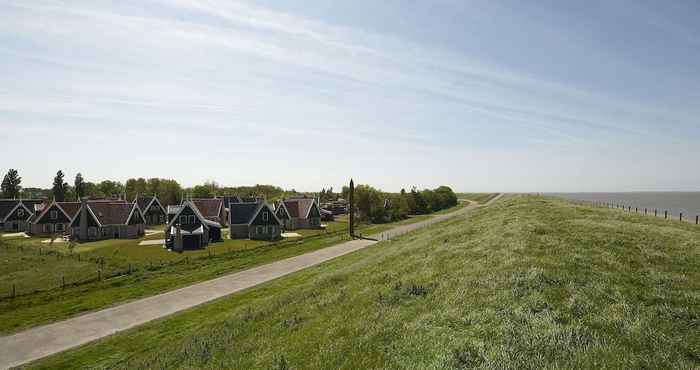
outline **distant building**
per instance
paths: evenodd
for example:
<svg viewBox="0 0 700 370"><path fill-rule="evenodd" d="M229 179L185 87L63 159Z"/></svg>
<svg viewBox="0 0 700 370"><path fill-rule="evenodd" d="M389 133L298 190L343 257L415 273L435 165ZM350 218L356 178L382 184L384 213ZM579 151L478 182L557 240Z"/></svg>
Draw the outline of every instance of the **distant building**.
<svg viewBox="0 0 700 370"><path fill-rule="evenodd" d="M42 203L44 201L34 199L24 200L4 199L0 199L0 231L11 232L19 232L28 231L31 217L35 214L35 206Z"/></svg>
<svg viewBox="0 0 700 370"><path fill-rule="evenodd" d="M321 228L321 212L317 201L313 198L305 198L293 198L282 200L275 211L277 216L283 223L285 230Z"/></svg>
<svg viewBox="0 0 700 370"><path fill-rule="evenodd" d="M202 216L208 220L213 221L222 225L226 223L226 211L224 205L224 199L220 198L213 198L211 199L193 199L189 201L197 207Z"/></svg>
<svg viewBox="0 0 700 370"><path fill-rule="evenodd" d="M276 216L274 210L264 201L257 202L237 203L231 203L229 206L229 230L231 239L275 240L281 238L282 223Z"/></svg>
<svg viewBox="0 0 700 370"><path fill-rule="evenodd" d="M80 208L70 225L72 238L82 241L86 241L108 239L119 239L136 238L144 235L145 225L145 220L138 206L134 203L102 201L89 201L85 200L80 203Z"/></svg>
<svg viewBox="0 0 700 370"><path fill-rule="evenodd" d="M53 201L52 203L37 205L35 214L32 218L28 230L31 235L42 235L63 234L70 235L72 221L78 213L81 206L81 202L59 202Z"/></svg>
<svg viewBox="0 0 700 370"><path fill-rule="evenodd" d="M140 196L136 198L135 202L144 216L146 224L151 225L161 225L167 223L167 216L166 209L162 205L157 197L155 196Z"/></svg>
<svg viewBox="0 0 700 370"><path fill-rule="evenodd" d="M174 250L179 251L186 249L193 249L202 248L213 242L222 240L221 233L222 225L205 217L198 207L196 201L184 201L182 205L174 207L168 207L169 221L165 229L165 234L166 246ZM200 203L201 204L210 205L210 203Z"/></svg>

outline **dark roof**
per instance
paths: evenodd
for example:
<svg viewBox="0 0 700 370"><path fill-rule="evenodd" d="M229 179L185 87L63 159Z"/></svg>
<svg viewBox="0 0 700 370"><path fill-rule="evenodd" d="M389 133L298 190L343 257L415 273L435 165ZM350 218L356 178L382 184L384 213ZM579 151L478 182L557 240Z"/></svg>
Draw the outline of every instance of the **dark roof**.
<svg viewBox="0 0 700 370"><path fill-rule="evenodd" d="M150 205L154 198L153 196L149 196L145 197L139 197L135 200L140 210L143 211Z"/></svg>
<svg viewBox="0 0 700 370"><path fill-rule="evenodd" d="M209 219L214 218L218 218L220 214L220 210L223 204L223 199L195 199L191 201L191 202L205 218Z"/></svg>
<svg viewBox="0 0 700 370"><path fill-rule="evenodd" d="M19 200L9 200L4 199L0 200L0 220L1 220L5 219L8 215L16 206L19 202ZM33 213L33 208L32 211Z"/></svg>
<svg viewBox="0 0 700 370"><path fill-rule="evenodd" d="M72 219L76 216L80 208L81 204L80 202L57 202L57 205L66 212L69 218Z"/></svg>
<svg viewBox="0 0 700 370"><path fill-rule="evenodd" d="M287 208L290 217L297 218L305 218L308 214L310 209L315 202L314 198L299 198L295 199L290 199L284 200L285 207Z"/></svg>
<svg viewBox="0 0 700 370"><path fill-rule="evenodd" d="M125 203L92 202L89 202L88 204L93 213L97 218L101 225L111 225L126 224L129 216L134 206L133 204Z"/></svg>
<svg viewBox="0 0 700 370"><path fill-rule="evenodd" d="M232 203L241 203L242 201L240 197L238 196L226 196L222 198L224 206L227 207Z"/></svg>
<svg viewBox="0 0 700 370"><path fill-rule="evenodd" d="M249 202L247 203L232 203L229 205L230 221L232 225L244 224L248 224L257 212L258 209L262 203L255 203Z"/></svg>

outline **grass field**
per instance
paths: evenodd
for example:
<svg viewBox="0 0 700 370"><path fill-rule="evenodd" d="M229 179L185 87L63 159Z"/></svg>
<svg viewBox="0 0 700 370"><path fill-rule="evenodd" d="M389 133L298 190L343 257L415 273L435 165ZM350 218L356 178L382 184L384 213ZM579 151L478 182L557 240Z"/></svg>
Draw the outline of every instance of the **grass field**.
<svg viewBox="0 0 700 370"><path fill-rule="evenodd" d="M537 197L503 199L490 208L475 211L468 220L461 217L352 254L177 315L32 364L38 368L84 367L138 369L152 368L349 369L382 368L435 369L491 368L510 369L573 368L699 368L700 356L700 228L692 225L646 218L605 209L598 209Z"/></svg>
<svg viewBox="0 0 700 370"><path fill-rule="evenodd" d="M244 240L228 240L212 244L206 249L186 252L181 254L166 251L161 246L138 246L139 240L109 240L79 244L71 257L65 244L56 244L53 248L41 242L42 238L20 239L9 242L0 247L0 296L8 296L12 290L12 284L16 286L18 297L0 299L0 333L10 333L35 325L63 319L84 312L106 307L113 304L155 294L256 266L334 245L348 239L342 231L347 229L347 222L342 219L328 224L326 231L312 230L297 230L304 237L279 243ZM396 225L420 221L430 216L421 216L396 223L379 225L359 225L358 232L367 235L381 232ZM97 281L99 269L103 281ZM66 287L62 289L62 282L65 277ZM77 285L71 284L77 281L82 283Z"/></svg>
<svg viewBox="0 0 700 370"><path fill-rule="evenodd" d="M498 195L498 193L457 193L457 198L462 199L473 201L482 204L484 204Z"/></svg>

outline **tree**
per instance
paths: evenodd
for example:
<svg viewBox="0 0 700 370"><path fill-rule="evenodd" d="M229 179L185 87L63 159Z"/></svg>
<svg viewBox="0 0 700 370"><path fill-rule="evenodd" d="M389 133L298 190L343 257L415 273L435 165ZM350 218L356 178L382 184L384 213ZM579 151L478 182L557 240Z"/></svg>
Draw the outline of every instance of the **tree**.
<svg viewBox="0 0 700 370"><path fill-rule="evenodd" d="M210 185L204 184L206 185L198 185L191 189L192 196L195 198L214 198L215 193Z"/></svg>
<svg viewBox="0 0 700 370"><path fill-rule="evenodd" d="M81 173L78 173L75 178L74 183L74 191L76 199L76 200L81 201L79 200L86 196L86 189L85 182Z"/></svg>
<svg viewBox="0 0 700 370"><path fill-rule="evenodd" d="M18 171L15 169L10 169L4 177L1 185L2 195L5 198L15 198L19 197L21 189L21 186L20 186L22 178L18 176Z"/></svg>
<svg viewBox="0 0 700 370"><path fill-rule="evenodd" d="M124 192L124 186L122 183L108 180L104 180L97 185L101 193L106 197L116 197L121 196Z"/></svg>
<svg viewBox="0 0 700 370"><path fill-rule="evenodd" d="M65 176L63 172L59 170L54 178L52 190L54 197L55 201L61 202L65 201L66 193L68 184L63 181Z"/></svg>

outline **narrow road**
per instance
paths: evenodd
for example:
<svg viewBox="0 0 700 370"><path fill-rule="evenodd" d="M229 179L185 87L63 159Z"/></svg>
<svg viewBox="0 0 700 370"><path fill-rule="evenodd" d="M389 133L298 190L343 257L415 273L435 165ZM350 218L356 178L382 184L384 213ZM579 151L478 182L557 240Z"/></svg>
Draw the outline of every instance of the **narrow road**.
<svg viewBox="0 0 700 370"><path fill-rule="evenodd" d="M366 239L357 239L305 254L278 261L172 291L58 322L34 328L5 337L0 337L0 369L5 369L24 364L137 326L205 303L301 270L367 247L378 242ZM380 240L390 239L453 217L465 214L482 205L472 204L454 212L435 216L420 222L399 226L368 238ZM484 205L489 205L498 200L500 195Z"/></svg>

